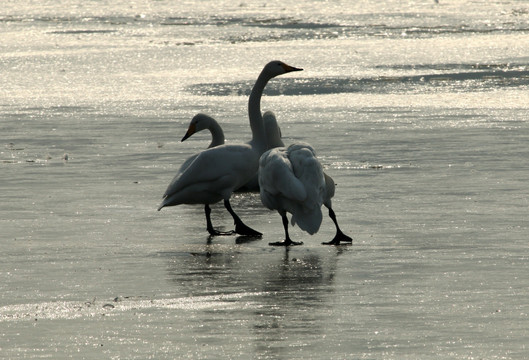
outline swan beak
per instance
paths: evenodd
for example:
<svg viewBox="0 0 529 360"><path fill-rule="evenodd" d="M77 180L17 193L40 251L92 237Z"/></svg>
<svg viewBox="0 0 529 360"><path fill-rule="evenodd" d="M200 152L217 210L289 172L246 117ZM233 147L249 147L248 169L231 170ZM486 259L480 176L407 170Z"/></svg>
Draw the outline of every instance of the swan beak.
<svg viewBox="0 0 529 360"><path fill-rule="evenodd" d="M301 68L297 68L283 63L282 65L286 73L287 72L300 71L304 70Z"/></svg>
<svg viewBox="0 0 529 360"><path fill-rule="evenodd" d="M191 124L188 129L186 133L182 139L181 142L185 141L188 138L196 132L196 128L195 124Z"/></svg>

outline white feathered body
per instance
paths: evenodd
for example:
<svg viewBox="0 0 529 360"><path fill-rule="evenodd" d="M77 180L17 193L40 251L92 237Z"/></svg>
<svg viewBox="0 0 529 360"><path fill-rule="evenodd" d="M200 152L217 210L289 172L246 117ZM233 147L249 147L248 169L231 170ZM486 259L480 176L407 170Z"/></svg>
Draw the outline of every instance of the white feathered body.
<svg viewBox="0 0 529 360"><path fill-rule="evenodd" d="M163 197L163 201L159 208L182 204L212 204L224 199L228 199L233 191L247 183L258 170L258 160L259 154L248 144L240 144L238 145L221 145L200 152L190 164L184 164L169 185Z"/></svg>
<svg viewBox="0 0 529 360"><path fill-rule="evenodd" d="M319 230L322 220L321 208L326 192L326 184L323 169L317 158L314 150L310 145L303 143L296 143L287 148L283 147L271 149L261 156L259 166L259 180L261 200L266 207L281 213L287 212L292 214L291 222L310 234L314 234Z"/></svg>

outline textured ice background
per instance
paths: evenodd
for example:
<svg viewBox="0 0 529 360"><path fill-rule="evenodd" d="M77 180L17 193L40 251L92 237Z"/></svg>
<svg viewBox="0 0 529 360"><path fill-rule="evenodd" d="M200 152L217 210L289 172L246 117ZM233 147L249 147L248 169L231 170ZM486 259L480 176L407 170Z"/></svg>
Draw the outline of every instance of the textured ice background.
<svg viewBox="0 0 529 360"><path fill-rule="evenodd" d="M12 1L2 4L0 55L0 146L0 351L6 359L50 358L117 359L522 359L527 357L529 272L528 262L529 6L523 1L330 1L283 1L237 2L217 1L113 1ZM319 233L311 237L294 227L291 237L306 244L286 251L266 245L283 237L280 216L263 208L257 194L236 194L231 204L247 224L265 233L262 240L233 237L208 239L201 206L181 206L155 211L164 190L184 158L206 147L210 139L205 133L179 143L189 119L197 112L207 112L222 122L229 143L250 139L246 109L248 92L264 64L276 58L306 70L271 80L261 105L277 114L286 143L300 140L312 143L327 171L338 183L334 206L341 226L354 240L353 246L326 247L319 244L333 237L333 223L326 217ZM213 206L213 224L231 230L233 221L220 204Z"/></svg>

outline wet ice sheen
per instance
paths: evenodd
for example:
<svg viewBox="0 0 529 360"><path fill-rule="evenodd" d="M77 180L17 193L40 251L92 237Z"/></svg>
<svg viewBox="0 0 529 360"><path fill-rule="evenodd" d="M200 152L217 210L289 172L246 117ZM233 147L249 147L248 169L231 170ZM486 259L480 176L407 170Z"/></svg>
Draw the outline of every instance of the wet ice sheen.
<svg viewBox="0 0 529 360"><path fill-rule="evenodd" d="M527 262L528 57L528 8L524 2L354 2L266 2L266 6L234 3L113 2L111 7L74 0L60 6L51 0L37 3L11 2L3 4L1 69L2 77L0 168L1 207L0 353L6 358L241 359L454 359L522 359L527 357L528 277ZM262 66L274 58L306 70L269 83L261 108L275 111L286 143L301 141L312 143L326 171L338 183L333 203L342 229L355 240L352 247L325 247L319 244L334 237L334 225L325 217L319 232L311 237L293 227L291 236L305 245L291 250L269 248L268 242L280 240L284 233L276 215L262 207L258 195L235 194L231 205L248 225L264 233L262 240L234 236L208 239L201 207L181 206L159 213L155 209L166 186L184 159L208 146L209 137L198 134L181 144L187 123L196 112L206 112L221 121L228 143L250 139L246 112L247 94ZM212 221L228 231L233 221L220 204L212 206Z"/></svg>

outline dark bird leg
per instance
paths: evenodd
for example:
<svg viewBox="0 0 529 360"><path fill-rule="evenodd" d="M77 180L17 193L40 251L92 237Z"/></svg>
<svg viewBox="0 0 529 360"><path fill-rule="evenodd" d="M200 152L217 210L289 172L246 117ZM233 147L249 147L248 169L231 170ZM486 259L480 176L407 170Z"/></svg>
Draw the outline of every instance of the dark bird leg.
<svg viewBox="0 0 529 360"><path fill-rule="evenodd" d="M301 245L304 243L302 242L295 242L290 239L288 231L288 224L289 222L285 212L281 214L282 218L283 225L285 232L285 237L286 237L284 241L275 242L269 243L269 245L274 246L286 246L297 245Z"/></svg>
<svg viewBox="0 0 529 360"><path fill-rule="evenodd" d="M336 229L336 234L334 238L334 239L329 242L324 242L321 244L328 245L340 245L340 242L350 243L352 244L353 239L343 233L339 227L334 211L329 206L329 215L330 217L333 221L335 225Z"/></svg>
<svg viewBox="0 0 529 360"><path fill-rule="evenodd" d="M207 230L211 236L226 235L231 235L235 232L233 231L225 232L221 232L213 228L213 226L210 218L211 210L208 204L206 204L204 209L205 211L206 218L207 224Z"/></svg>
<svg viewBox="0 0 529 360"><path fill-rule="evenodd" d="M225 200L224 199L224 204L229 213L231 214L234 220L235 228L235 233L242 235L251 236L262 236L262 233L259 232L251 228L244 224L240 218L235 213L231 207L230 202L229 204L229 199Z"/></svg>

